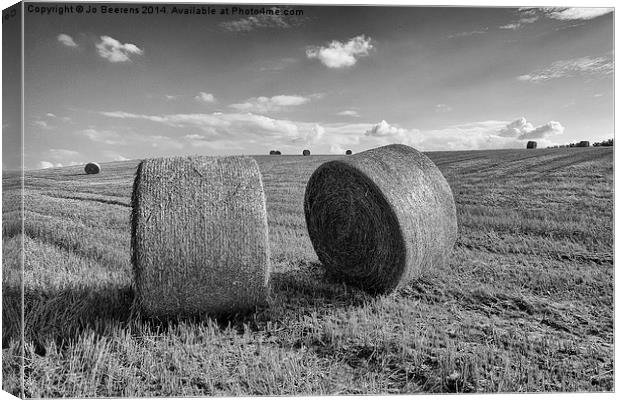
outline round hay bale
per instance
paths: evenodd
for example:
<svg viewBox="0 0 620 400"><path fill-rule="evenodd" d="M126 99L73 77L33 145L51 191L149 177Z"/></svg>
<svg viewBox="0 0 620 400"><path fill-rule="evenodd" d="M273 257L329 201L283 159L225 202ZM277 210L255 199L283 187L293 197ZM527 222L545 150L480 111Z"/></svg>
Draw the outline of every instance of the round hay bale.
<svg viewBox="0 0 620 400"><path fill-rule="evenodd" d="M281 151L277 150L273 153L276 155L281 155Z"/></svg>
<svg viewBox="0 0 620 400"><path fill-rule="evenodd" d="M100 166L98 163L92 162L90 162L86 164L84 169L87 175L88 174L98 174L101 170Z"/></svg>
<svg viewBox="0 0 620 400"><path fill-rule="evenodd" d="M528 141L526 145L526 148L529 149L536 149L537 147L537 142L535 141Z"/></svg>
<svg viewBox="0 0 620 400"><path fill-rule="evenodd" d="M302 153L303 155L304 156L308 156L312 153L309 152L311 151L306 149L305 150L304 149Z"/></svg>
<svg viewBox="0 0 620 400"><path fill-rule="evenodd" d="M274 150L270 150L269 154L272 155L276 155L276 151Z"/></svg>
<svg viewBox="0 0 620 400"><path fill-rule="evenodd" d="M346 153L344 154L348 155L352 155L352 151L350 150L346 150Z"/></svg>
<svg viewBox="0 0 620 400"><path fill-rule="evenodd" d="M151 317L186 316L204 314L231 314L250 310L267 303L270 268L267 217L261 174L255 160L248 157L175 157L144 160L139 164L134 182L132 201L132 256L136 293L136 307L144 314Z"/></svg>
<svg viewBox="0 0 620 400"><path fill-rule="evenodd" d="M375 293L386 293L398 288L427 271L444 263L456 240L457 232L456 208L450 187L442 174L429 158L412 148L404 145L389 145L360 153L350 157L324 163L313 173L306 187L304 203L305 216L310 238L319 259L330 274L346 282Z"/></svg>

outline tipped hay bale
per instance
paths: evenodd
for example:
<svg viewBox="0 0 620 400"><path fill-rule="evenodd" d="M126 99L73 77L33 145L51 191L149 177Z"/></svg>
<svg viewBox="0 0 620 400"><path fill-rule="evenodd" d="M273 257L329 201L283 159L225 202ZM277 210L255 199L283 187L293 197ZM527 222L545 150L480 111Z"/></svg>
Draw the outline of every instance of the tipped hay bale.
<svg viewBox="0 0 620 400"><path fill-rule="evenodd" d="M302 154L304 155L302 156L309 156L311 154L310 151L310 150L305 149Z"/></svg>
<svg viewBox="0 0 620 400"><path fill-rule="evenodd" d="M536 149L537 147L537 142L535 141L528 141L526 147L528 149Z"/></svg>
<svg viewBox="0 0 620 400"><path fill-rule="evenodd" d="M86 174L98 174L101 170L100 165L96 163L92 162L90 162L85 165L85 170Z"/></svg>
<svg viewBox="0 0 620 400"><path fill-rule="evenodd" d="M346 153L344 154L348 155L352 155L352 151L350 150L346 150Z"/></svg>
<svg viewBox="0 0 620 400"><path fill-rule="evenodd" d="M429 158L410 147L402 145L389 145L360 153L353 156L322 164L312 175L306 187L304 209L309 235L317 254L327 271L346 282L376 293L389 292L402 286L410 280L420 276L426 271L444 263L455 242L457 234L456 210L451 189L442 174Z"/></svg>
<svg viewBox="0 0 620 400"><path fill-rule="evenodd" d="M270 270L268 234L265 200L260 172L256 160L246 157L196 157L154 158L142 161L137 168L132 198L132 258L135 280L137 309L149 316L195 315L204 313L217 314L230 314L249 310L266 303Z"/></svg>

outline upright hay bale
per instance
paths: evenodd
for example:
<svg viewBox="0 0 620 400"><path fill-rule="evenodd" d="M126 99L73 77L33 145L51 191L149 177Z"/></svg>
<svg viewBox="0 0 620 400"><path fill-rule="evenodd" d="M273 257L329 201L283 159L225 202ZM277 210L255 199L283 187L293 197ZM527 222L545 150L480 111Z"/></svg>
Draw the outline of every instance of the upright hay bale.
<svg viewBox="0 0 620 400"><path fill-rule="evenodd" d="M100 165L96 163L92 162L90 162L86 164L84 169L87 175L88 174L98 174L101 170Z"/></svg>
<svg viewBox="0 0 620 400"><path fill-rule="evenodd" d="M147 316L187 316L205 313L216 314L230 314L249 310L257 306L266 304L270 269L267 219L262 180L256 160L248 157L197 157L175 157L144 160L139 164L135 178L132 199L132 258L136 291L136 306Z"/></svg>
<svg viewBox="0 0 620 400"><path fill-rule="evenodd" d="M304 149L302 153L303 155L304 156L308 156L312 153L309 152L311 151L306 149L305 150Z"/></svg>
<svg viewBox="0 0 620 400"><path fill-rule="evenodd" d="M457 232L457 222L455 205L450 187L438 168L424 155L412 148L404 145L388 145L338 160L324 163L314 172L307 184L304 203L305 216L310 238L317 254L327 271L346 282L376 293L389 292L405 284L410 280L445 262L456 240Z"/></svg>
<svg viewBox="0 0 620 400"><path fill-rule="evenodd" d="M528 141L526 147L528 149L536 149L537 147L537 142L535 141Z"/></svg>

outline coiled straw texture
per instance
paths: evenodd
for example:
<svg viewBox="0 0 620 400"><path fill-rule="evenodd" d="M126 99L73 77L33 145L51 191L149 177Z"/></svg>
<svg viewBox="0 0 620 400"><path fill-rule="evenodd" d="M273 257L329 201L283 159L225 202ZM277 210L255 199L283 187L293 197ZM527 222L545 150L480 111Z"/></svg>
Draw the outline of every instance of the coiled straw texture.
<svg viewBox="0 0 620 400"><path fill-rule="evenodd" d="M451 190L443 175L429 158L412 148L404 145L388 145L325 163L314 172L307 184L304 203L305 216L309 235L319 259L330 274L373 293L386 293L394 290L446 261L456 240L457 232L456 208Z"/></svg>
<svg viewBox="0 0 620 400"><path fill-rule="evenodd" d="M230 314L248 311L267 302L270 267L267 221L264 192L258 165L254 159L246 157L196 157L154 158L142 161L137 168L132 198L132 256L136 293L136 306L145 315L158 317L208 314Z"/></svg>

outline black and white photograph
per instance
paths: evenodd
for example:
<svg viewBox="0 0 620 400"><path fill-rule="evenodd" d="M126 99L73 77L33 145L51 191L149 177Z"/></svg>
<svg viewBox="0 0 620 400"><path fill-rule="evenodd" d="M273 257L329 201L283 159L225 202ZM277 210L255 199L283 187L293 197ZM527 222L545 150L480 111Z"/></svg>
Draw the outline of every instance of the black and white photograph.
<svg viewBox="0 0 620 400"><path fill-rule="evenodd" d="M614 395L614 256L615 10L612 4L551 5L252 3L80 2L2 1L2 389L8 398L123 398L566 393Z"/></svg>

